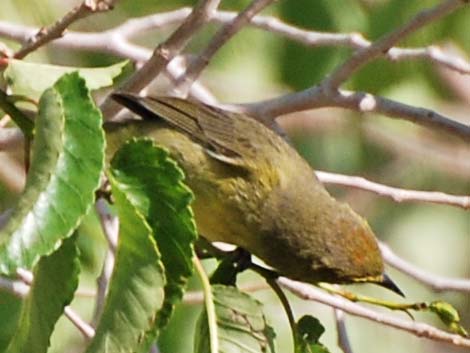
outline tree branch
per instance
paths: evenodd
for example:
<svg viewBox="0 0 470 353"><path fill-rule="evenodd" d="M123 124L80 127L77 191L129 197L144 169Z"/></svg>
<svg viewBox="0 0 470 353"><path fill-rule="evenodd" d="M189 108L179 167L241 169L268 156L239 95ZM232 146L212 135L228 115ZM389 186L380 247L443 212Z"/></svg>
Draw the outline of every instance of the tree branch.
<svg viewBox="0 0 470 353"><path fill-rule="evenodd" d="M372 192L382 196L388 197L398 203L408 201L428 202L432 203L448 205L458 207L465 209L470 209L470 196L463 196L446 194L441 192L421 191L397 188L373 182L359 176L354 176L338 174L320 171L314 172L322 183L341 185Z"/></svg>
<svg viewBox="0 0 470 353"><path fill-rule="evenodd" d="M338 345L344 353L353 353L349 340L345 323L345 315L343 311L339 309L334 309L333 311L335 319L337 331L338 333Z"/></svg>
<svg viewBox="0 0 470 353"><path fill-rule="evenodd" d="M344 299L327 294L319 289L307 284L291 280L281 276L278 281L281 286L287 289L297 296L305 300L315 301L334 308L339 309L352 315L360 317L394 328L405 331L419 337L424 337L432 340L444 342L457 346L466 347L470 347L470 340L459 335L446 332L424 323L420 322L405 320L388 314L380 313Z"/></svg>
<svg viewBox="0 0 470 353"><path fill-rule="evenodd" d="M342 46L358 49L366 49L373 44L360 33L334 33L310 31L287 24L275 17L269 16L256 16L250 21L250 25L285 37L299 43L310 47L329 46L337 47ZM470 63L462 57L452 54L444 52L435 45L427 47L419 48L409 48L393 47L383 54L388 60L395 61L399 61L413 59L426 59L463 74L470 74ZM212 21L223 23L227 22L234 18L236 14L228 11L218 11Z"/></svg>
<svg viewBox="0 0 470 353"><path fill-rule="evenodd" d="M214 35L209 43L206 47L190 64L184 74L179 77L174 84L175 90L179 90L185 97L191 85L198 77L207 66L212 58L221 47L235 35L239 31L259 12L275 0L253 0L248 7L237 15L234 19L226 24Z"/></svg>
<svg viewBox="0 0 470 353"><path fill-rule="evenodd" d="M335 90L351 76L355 72L374 59L388 52L394 45L407 36L423 27L431 22L435 21L466 5L469 2L461 0L448 0L442 2L434 7L423 11L419 13L407 23L379 39L369 46L364 49L356 51L351 57L338 67L324 80L322 85L328 90Z"/></svg>
<svg viewBox="0 0 470 353"><path fill-rule="evenodd" d="M33 274L29 271L20 268L17 270L17 274L20 280L13 280L6 278L0 277L0 290L4 290L16 296L21 299L23 299L29 294L30 287L33 281ZM64 308L64 313L67 318L72 322L83 335L86 339L90 339L94 336L95 332L94 328L84 321L69 305Z"/></svg>
<svg viewBox="0 0 470 353"><path fill-rule="evenodd" d="M94 337L95 333L95 332L94 328L84 321L70 306L66 306L64 309L64 313L67 318L72 322L87 340L89 340Z"/></svg>
<svg viewBox="0 0 470 353"><path fill-rule="evenodd" d="M111 9L117 0L84 0L81 4L77 6L70 11L62 18L52 25L48 27L41 28L36 34L28 38L26 42L19 51L14 54L14 58L21 59L25 57L25 56L51 41L62 36L65 30L74 22L97 12L107 11Z"/></svg>
<svg viewBox="0 0 470 353"><path fill-rule="evenodd" d="M93 51L105 53L132 60L138 63L148 61L152 56L152 50L129 42L125 37L126 32L130 30L124 27L122 32L120 26L117 27L100 33L86 33L69 31L65 33L63 37L57 39L50 43L52 47L83 51ZM23 26L0 21L0 36L5 36L10 39L20 41L35 33L36 29L31 27ZM198 100L206 103L215 105L217 102L214 97L207 89L197 82L191 86L190 96ZM182 66L182 57L176 56L167 66L164 72L172 81L181 75L184 70Z"/></svg>
<svg viewBox="0 0 470 353"><path fill-rule="evenodd" d="M95 299L95 306L92 321L92 323L95 327L98 323L105 305L105 302L109 284L113 272L115 261L115 255L118 243L119 229L119 221L118 217L111 215L104 200L101 197L96 203L95 207L99 217L102 230L107 241L108 247L106 251L103 267L100 275L97 280L97 291Z"/></svg>
<svg viewBox="0 0 470 353"><path fill-rule="evenodd" d="M363 113L377 113L385 115L389 117L401 119L409 121L425 126L447 132L459 137L465 141L470 140L470 126L456 121L432 110L413 106L364 92L355 92L343 90L336 91L332 90L324 90L321 84L302 91L288 94L263 101L241 105L241 109L248 114L255 116L266 116L275 117L284 114L310 109L325 107L340 107Z"/></svg>
<svg viewBox="0 0 470 353"><path fill-rule="evenodd" d="M436 292L449 291L455 291L467 293L470 293L470 280L466 279L449 278L426 272L422 269L408 262L397 255L392 251L390 247L383 243L380 243L380 248L384 259L386 263L431 288Z"/></svg>
<svg viewBox="0 0 470 353"><path fill-rule="evenodd" d="M364 49L370 46L371 42L363 37L361 33L337 33L319 32L302 29L286 23L275 17L256 15L247 25L279 35L310 47L329 46L343 46L355 49ZM70 31L65 33L65 37L76 37L71 41L78 51L83 43L75 36L79 36L90 45L98 40L97 49L95 45L93 50L107 49L101 38L107 37L108 45L112 36L118 36L126 40L133 38L147 31L164 28L176 24L180 24L191 12L191 8L184 7L177 10L130 19L115 28L99 33L82 33ZM428 47L418 48L409 48L393 47L382 55L387 59L393 61L420 59L425 59L462 74L470 74L470 62L454 53L445 52L439 47L433 45ZM15 40L25 41L39 30L34 28L0 21L0 36ZM239 14L229 11L218 11L211 17L211 22L223 24L231 22ZM133 56L125 56L131 58Z"/></svg>
<svg viewBox="0 0 470 353"><path fill-rule="evenodd" d="M162 72L166 68L168 64L186 45L193 36L195 32L201 28L212 16L219 4L221 0L201 0L182 24L165 42L157 46L153 52L152 57L135 73L118 89L130 92L139 92L144 88ZM102 114L109 119L121 110L120 106L108 97L101 106Z"/></svg>

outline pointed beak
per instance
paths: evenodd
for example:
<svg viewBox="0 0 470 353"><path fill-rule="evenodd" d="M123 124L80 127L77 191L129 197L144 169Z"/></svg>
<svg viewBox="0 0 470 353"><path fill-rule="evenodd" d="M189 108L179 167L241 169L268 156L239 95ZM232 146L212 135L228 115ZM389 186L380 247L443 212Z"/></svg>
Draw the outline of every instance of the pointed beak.
<svg viewBox="0 0 470 353"><path fill-rule="evenodd" d="M388 289L403 297L405 297L404 293L400 290L400 289L392 280L387 274L383 274L383 278L381 282L377 282L376 284L383 287Z"/></svg>

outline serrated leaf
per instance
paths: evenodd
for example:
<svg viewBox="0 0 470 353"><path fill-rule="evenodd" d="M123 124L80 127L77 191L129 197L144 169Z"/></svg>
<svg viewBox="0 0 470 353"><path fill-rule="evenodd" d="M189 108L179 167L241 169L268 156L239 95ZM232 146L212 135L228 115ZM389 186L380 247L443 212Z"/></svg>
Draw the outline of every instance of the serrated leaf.
<svg viewBox="0 0 470 353"><path fill-rule="evenodd" d="M72 234L82 217L86 214L94 199L94 193L99 185L101 172L104 162L104 136L101 126L101 114L92 101L83 79L76 73L65 75L52 87L45 92L41 98L35 137L32 148L32 160L24 192L7 224L0 232L0 274L12 275L18 267L31 269L41 256L48 255L60 246L61 241Z"/></svg>
<svg viewBox="0 0 470 353"><path fill-rule="evenodd" d="M43 92L49 87L53 85L56 80L64 74L78 71L81 77L83 77L89 90L94 90L105 87L112 86L115 80L131 71L130 61L126 60L110 66L95 68L84 68L32 63L21 60L9 59L7 68L4 73L4 77L10 88L13 94L24 95L33 99L38 99Z"/></svg>
<svg viewBox="0 0 470 353"><path fill-rule="evenodd" d="M261 303L245 293L239 291L235 286L213 285L212 290L217 320L217 331L219 342L219 352L222 353L262 353L275 352L274 343L274 331L267 323L263 311L263 307ZM195 337L195 353L206 353L210 351L209 333L206 313L204 310L198 321Z"/></svg>
<svg viewBox="0 0 470 353"><path fill-rule="evenodd" d="M165 303L159 315L157 325L162 328L167 322L173 310L174 304L181 299L187 281L193 272L192 259L194 255L193 244L197 236L192 213L189 204L193 197L191 192L183 183L183 174L174 161L170 159L167 151L154 145L153 141L149 139L135 139L124 145L115 156L111 163L113 176L119 180L131 203L144 217L152 229L165 269L167 283L165 287Z"/></svg>
<svg viewBox="0 0 470 353"><path fill-rule="evenodd" d="M329 353L329 351L323 344L319 342L320 337L326 330L318 319L314 317L309 315L305 315L297 322L296 331L298 345L296 348L296 353Z"/></svg>
<svg viewBox="0 0 470 353"><path fill-rule="evenodd" d="M29 293L23 303L17 329L5 353L30 353L33 346L35 353L47 352L50 342L50 337L57 321L62 314L65 306L69 304L78 285L79 264L77 247L75 245L75 236L65 240L60 248L50 256L44 257L40 260L34 271L34 280Z"/></svg>
<svg viewBox="0 0 470 353"><path fill-rule="evenodd" d="M109 179L111 183L113 195L120 222L120 230L114 270L111 279L104 309L96 330L96 333L86 353L105 352L135 352L144 346L148 352L147 335L153 335L157 314L163 303L165 278L164 271L151 229L143 217L128 199L126 180L121 180L121 175L115 178L111 175Z"/></svg>

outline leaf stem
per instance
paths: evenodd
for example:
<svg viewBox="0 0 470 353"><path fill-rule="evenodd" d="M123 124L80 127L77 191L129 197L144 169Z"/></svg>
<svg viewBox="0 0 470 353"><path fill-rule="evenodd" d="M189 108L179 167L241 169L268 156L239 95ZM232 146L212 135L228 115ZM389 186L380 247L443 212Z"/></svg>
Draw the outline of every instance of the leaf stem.
<svg viewBox="0 0 470 353"><path fill-rule="evenodd" d="M286 313L291 330L292 334L293 341L294 347L294 352L297 352L299 348L299 343L297 333L297 326L293 312L287 297L280 286L277 282L278 275L274 272L252 263L250 268L264 278L268 284L273 290L278 297Z"/></svg>
<svg viewBox="0 0 470 353"><path fill-rule="evenodd" d="M208 323L210 343L210 353L219 353L219 346L217 325L217 321L215 311L214 301L210 283L209 279L204 269L200 260L195 255L193 258L193 264L197 272L202 284L204 296L204 300Z"/></svg>

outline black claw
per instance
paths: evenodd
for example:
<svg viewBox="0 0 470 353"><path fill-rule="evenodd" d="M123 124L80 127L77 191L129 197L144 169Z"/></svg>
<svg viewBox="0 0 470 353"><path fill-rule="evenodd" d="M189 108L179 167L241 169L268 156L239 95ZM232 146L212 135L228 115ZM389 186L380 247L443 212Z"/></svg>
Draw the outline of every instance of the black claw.
<svg viewBox="0 0 470 353"><path fill-rule="evenodd" d="M392 280L387 274L384 274L383 276L383 280L377 284L392 291L397 294L403 297L405 297L404 293L401 290Z"/></svg>

